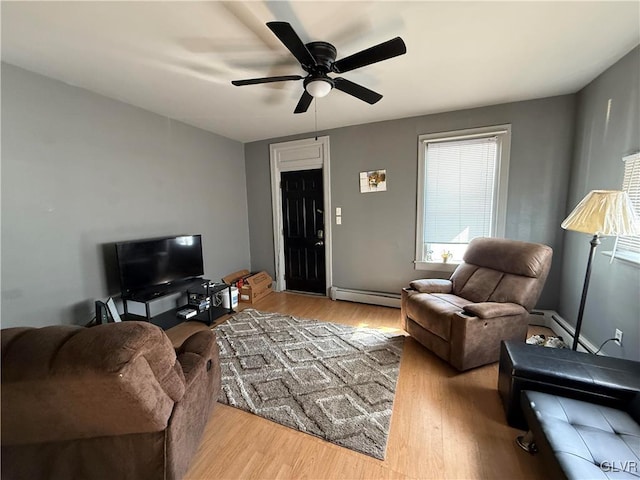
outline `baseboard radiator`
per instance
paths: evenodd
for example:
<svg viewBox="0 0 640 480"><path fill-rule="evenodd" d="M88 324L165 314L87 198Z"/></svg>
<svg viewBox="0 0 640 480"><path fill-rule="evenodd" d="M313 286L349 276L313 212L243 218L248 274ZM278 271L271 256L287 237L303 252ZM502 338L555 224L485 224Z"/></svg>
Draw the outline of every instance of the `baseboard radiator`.
<svg viewBox="0 0 640 480"><path fill-rule="evenodd" d="M562 337L563 341L570 347L572 346L576 328L572 326L556 312L552 310L534 310L529 318L529 323L541 325L548 327L558 336ZM598 348L582 334L578 346L577 351L592 353L596 352ZM601 354L605 355L602 351Z"/></svg>
<svg viewBox="0 0 640 480"><path fill-rule="evenodd" d="M333 300L340 300L377 305L396 308L400 308L401 304L401 298L400 294L369 291L348 289L337 287L330 287L330 298Z"/></svg>

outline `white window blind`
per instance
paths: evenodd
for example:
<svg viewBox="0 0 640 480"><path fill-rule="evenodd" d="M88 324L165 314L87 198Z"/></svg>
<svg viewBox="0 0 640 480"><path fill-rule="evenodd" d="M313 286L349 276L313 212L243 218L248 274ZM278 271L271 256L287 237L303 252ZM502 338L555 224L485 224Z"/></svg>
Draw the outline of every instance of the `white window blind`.
<svg viewBox="0 0 640 480"><path fill-rule="evenodd" d="M469 241L476 237L503 236L505 227L511 128L509 124L420 135L418 139L418 178L415 269L451 271L451 265L461 261Z"/></svg>
<svg viewBox="0 0 640 480"><path fill-rule="evenodd" d="M425 243L450 244L467 244L472 238L491 236L493 223L497 167L497 138L493 136L485 138L427 143L426 149L426 177L424 201L424 239Z"/></svg>
<svg viewBox="0 0 640 480"><path fill-rule="evenodd" d="M624 174L622 190L628 193L634 208L636 215L640 215L640 153L633 154L624 158ZM636 254L640 254L640 236L620 236L617 242L617 251L622 251L631 252Z"/></svg>

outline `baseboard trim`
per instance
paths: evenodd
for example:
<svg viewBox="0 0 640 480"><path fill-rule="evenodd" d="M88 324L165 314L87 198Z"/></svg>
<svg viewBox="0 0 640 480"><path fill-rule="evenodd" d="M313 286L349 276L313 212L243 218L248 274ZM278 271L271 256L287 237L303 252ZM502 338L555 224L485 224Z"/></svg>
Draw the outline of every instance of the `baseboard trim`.
<svg viewBox="0 0 640 480"><path fill-rule="evenodd" d="M401 304L401 298L400 294L359 290L347 289L332 286L330 289L330 298L333 300L339 300L370 304L395 308L400 308Z"/></svg>
<svg viewBox="0 0 640 480"><path fill-rule="evenodd" d="M575 333L575 328L559 315L556 311L550 310L536 310L529 316L529 324L541 324L551 329L557 335L563 338L563 340L568 346L572 346ZM577 350L588 353L594 353L599 349L595 345L582 334L581 334ZM602 355L607 355L602 352L598 353Z"/></svg>

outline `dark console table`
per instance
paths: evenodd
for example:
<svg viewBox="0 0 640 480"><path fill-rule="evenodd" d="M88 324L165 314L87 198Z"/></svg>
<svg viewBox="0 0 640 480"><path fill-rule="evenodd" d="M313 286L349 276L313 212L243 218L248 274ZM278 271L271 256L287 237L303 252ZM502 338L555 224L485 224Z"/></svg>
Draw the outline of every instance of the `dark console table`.
<svg viewBox="0 0 640 480"><path fill-rule="evenodd" d="M499 369L498 388L509 425L522 429L527 428L521 407L521 390L533 390L582 400L586 397L599 399L598 403L616 408L623 408L640 388L640 364L634 361L605 356L599 356L566 349L558 349L526 344L525 342L503 341L501 347Z"/></svg>
<svg viewBox="0 0 640 480"><path fill-rule="evenodd" d="M225 284L211 284L209 279L198 278L169 285L158 288L140 291L122 297L124 309L125 320L140 320L152 323L166 330L185 321L199 321L211 326L214 320L225 314L235 313L232 307L231 285ZM176 293L185 295L188 300L190 294L196 294L205 299L209 299L209 307L199 312L194 316L187 319L181 318L176 314L187 307L198 311L198 307L186 303L154 315L151 312L151 304L155 301ZM229 309L214 304L215 295L226 290L229 300ZM129 311L129 302L144 304L145 314L144 316L134 314Z"/></svg>

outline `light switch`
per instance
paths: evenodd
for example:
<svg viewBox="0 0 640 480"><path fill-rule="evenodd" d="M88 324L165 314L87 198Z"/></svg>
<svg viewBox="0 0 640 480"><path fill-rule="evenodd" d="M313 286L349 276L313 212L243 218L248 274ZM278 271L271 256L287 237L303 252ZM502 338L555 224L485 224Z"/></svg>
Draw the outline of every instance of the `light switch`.
<svg viewBox="0 0 640 480"><path fill-rule="evenodd" d="M341 220L341 216L337 216L336 219L336 223L337 225L341 225L342 221Z"/></svg>
<svg viewBox="0 0 640 480"><path fill-rule="evenodd" d="M341 207L336 207L336 216L340 216L341 214Z"/></svg>

